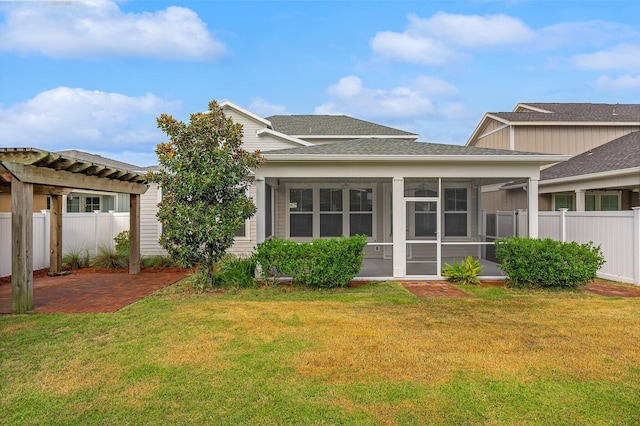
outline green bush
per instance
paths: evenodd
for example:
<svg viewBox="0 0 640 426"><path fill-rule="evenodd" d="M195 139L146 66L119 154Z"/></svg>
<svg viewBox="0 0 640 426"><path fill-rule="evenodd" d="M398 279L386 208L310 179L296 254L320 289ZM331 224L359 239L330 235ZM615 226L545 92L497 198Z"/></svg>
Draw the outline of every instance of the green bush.
<svg viewBox="0 0 640 426"><path fill-rule="evenodd" d="M228 287L251 288L256 287L255 276L256 264L257 264L255 256L244 257L237 257L227 253L216 265L216 270L213 277L213 286L229 288Z"/></svg>
<svg viewBox="0 0 640 426"><path fill-rule="evenodd" d="M115 251L120 254L126 254L128 257L130 250L130 231L126 230L121 232L114 238L115 246Z"/></svg>
<svg viewBox="0 0 640 426"><path fill-rule="evenodd" d="M595 247L592 242L581 244L575 242L565 243L549 239L535 239L510 237L495 241L497 258L500 263L499 267L507 274L510 282L515 286L530 287L537 287L574 288L579 285L587 283L595 278L597 272L605 262L599 245Z"/></svg>
<svg viewBox="0 0 640 426"><path fill-rule="evenodd" d="M174 267L175 265L170 257L166 256L157 255L155 256L146 256L141 258L141 263L143 267L160 268Z"/></svg>
<svg viewBox="0 0 640 426"><path fill-rule="evenodd" d="M361 268L364 255L363 250L367 243L365 235L358 236L326 239L317 239L310 243L296 243L288 240L274 239L258 244L256 258L261 267L262 279L268 283L275 283L282 277L291 277L296 284L321 288L344 287L357 275Z"/></svg>
<svg viewBox="0 0 640 426"><path fill-rule="evenodd" d="M472 256L468 256L465 260L461 260L459 264L455 259L452 265L446 263L442 270L442 275L446 277L451 281L460 284L479 284L480 282L477 276L481 274L482 270L479 260L474 260Z"/></svg>

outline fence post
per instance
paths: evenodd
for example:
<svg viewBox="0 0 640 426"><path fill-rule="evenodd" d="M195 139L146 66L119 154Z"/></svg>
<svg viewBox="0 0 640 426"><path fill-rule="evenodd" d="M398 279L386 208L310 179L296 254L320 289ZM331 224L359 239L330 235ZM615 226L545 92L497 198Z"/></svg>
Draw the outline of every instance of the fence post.
<svg viewBox="0 0 640 426"><path fill-rule="evenodd" d="M43 232L44 238L42 247L44 252L42 253L43 257L42 264L44 268L50 267L50 239L51 241L50 234L50 211L46 209L40 210L44 214L43 225Z"/></svg>
<svg viewBox="0 0 640 426"><path fill-rule="evenodd" d="M560 214L559 218L560 222L560 238L561 242L566 242L566 212L569 210L566 208L559 208Z"/></svg>
<svg viewBox="0 0 640 426"><path fill-rule="evenodd" d="M94 210L95 218L95 253L96 257L98 255L99 241L99 215L100 211L98 210Z"/></svg>
<svg viewBox="0 0 640 426"><path fill-rule="evenodd" d="M633 275L635 285L640 285L640 207L633 207L633 250L635 262L634 263L634 277Z"/></svg>

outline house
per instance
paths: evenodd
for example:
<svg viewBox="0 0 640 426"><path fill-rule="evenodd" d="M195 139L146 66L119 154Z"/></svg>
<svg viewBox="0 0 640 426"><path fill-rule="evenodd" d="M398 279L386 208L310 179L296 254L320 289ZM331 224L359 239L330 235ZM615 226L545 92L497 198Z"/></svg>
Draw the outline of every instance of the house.
<svg viewBox="0 0 640 426"><path fill-rule="evenodd" d="M586 153L581 159L542 173L539 185L539 207L542 212L566 207L572 210L607 209L625 210L640 205L637 194L640 187L640 174L625 161L626 155L640 152L640 145L637 135L624 140L625 136L640 131L640 104L543 103L519 103L512 112L494 112L486 113L467 142L468 146L527 151L576 156ZM515 181L505 185L494 185L483 188L483 207L489 211L526 209L528 183L521 181ZM622 138L623 142L613 144L599 155L587 154L601 146ZM607 164L605 171L599 163L606 157Z"/></svg>
<svg viewBox="0 0 640 426"><path fill-rule="evenodd" d="M243 125L245 150L261 150L266 162L255 171L253 193L258 210L255 217L247 221L244 231L237 236L232 252L239 254L250 253L257 243L273 237L302 241L345 235L365 234L368 238L361 278L439 278L442 263L470 255L483 258L485 276L499 276L501 271L481 254L489 243L484 237L481 215L482 188L488 185L500 185L520 179L526 180L533 189L537 186L541 166L566 160L569 156L498 149L417 142L417 135L344 116L276 116L264 118L225 100L220 105L234 121ZM529 229L533 237L537 233L537 215L530 215ZM531 211L537 211L537 195L526 200Z"/></svg>

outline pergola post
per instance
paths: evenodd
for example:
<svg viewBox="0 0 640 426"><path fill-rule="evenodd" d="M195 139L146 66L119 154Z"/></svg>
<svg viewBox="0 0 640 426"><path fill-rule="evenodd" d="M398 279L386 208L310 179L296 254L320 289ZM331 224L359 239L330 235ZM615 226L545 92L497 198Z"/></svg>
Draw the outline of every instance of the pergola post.
<svg viewBox="0 0 640 426"><path fill-rule="evenodd" d="M22 182L15 178L11 178L12 226L11 245L12 261L12 273L11 277L12 291L12 313L21 314L33 309L33 184Z"/></svg>
<svg viewBox="0 0 640 426"><path fill-rule="evenodd" d="M51 203L50 206L50 261L49 274L54 275L60 273L62 269L62 195L52 194L50 196Z"/></svg>
<svg viewBox="0 0 640 426"><path fill-rule="evenodd" d="M130 247L129 270L129 274L138 274L141 269L140 240L140 194L130 194Z"/></svg>

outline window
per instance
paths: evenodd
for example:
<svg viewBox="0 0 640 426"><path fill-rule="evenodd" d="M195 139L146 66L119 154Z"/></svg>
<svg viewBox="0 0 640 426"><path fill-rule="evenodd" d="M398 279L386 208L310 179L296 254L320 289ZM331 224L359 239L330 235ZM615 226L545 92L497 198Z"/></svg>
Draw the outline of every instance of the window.
<svg viewBox="0 0 640 426"><path fill-rule="evenodd" d="M338 237L346 235L352 236L358 234L373 237L374 233L374 193L373 188L344 188L325 186L318 184L310 188L289 188L289 238L319 238Z"/></svg>
<svg viewBox="0 0 640 426"><path fill-rule="evenodd" d="M574 210L574 194L554 194L554 210L557 211L562 208L566 208L570 210Z"/></svg>
<svg viewBox="0 0 640 426"><path fill-rule="evenodd" d="M444 188L444 235L450 237L466 237L468 234L468 193L467 188Z"/></svg>
<svg viewBox="0 0 640 426"><path fill-rule="evenodd" d="M585 211L596 211L596 196L593 194L586 194L585 197Z"/></svg>
<svg viewBox="0 0 640 426"><path fill-rule="evenodd" d="M349 189L350 211L349 222L350 236L361 235L373 236L373 191L370 187L366 189Z"/></svg>
<svg viewBox="0 0 640 426"><path fill-rule="evenodd" d="M620 198L619 198L618 194L601 194L600 197L600 211L616 211L620 210L619 202Z"/></svg>
<svg viewBox="0 0 640 426"><path fill-rule="evenodd" d="M343 193L342 189L330 189L322 188L319 190L320 204L320 237L338 237L343 235Z"/></svg>
<svg viewBox="0 0 640 426"><path fill-rule="evenodd" d="M71 195L67 197L66 206L66 211L70 213L79 213L80 211L80 198L77 196L73 196Z"/></svg>
<svg viewBox="0 0 640 426"><path fill-rule="evenodd" d="M241 227L237 229L234 235L234 236L238 238L242 238L246 237L246 223L241 226Z"/></svg>
<svg viewBox="0 0 640 426"><path fill-rule="evenodd" d="M96 210L100 211L100 197L86 197L85 200L85 206L84 211L87 212L92 212Z"/></svg>
<svg viewBox="0 0 640 426"><path fill-rule="evenodd" d="M313 189L304 188L291 188L289 194L290 226L289 233L291 237L313 237Z"/></svg>

